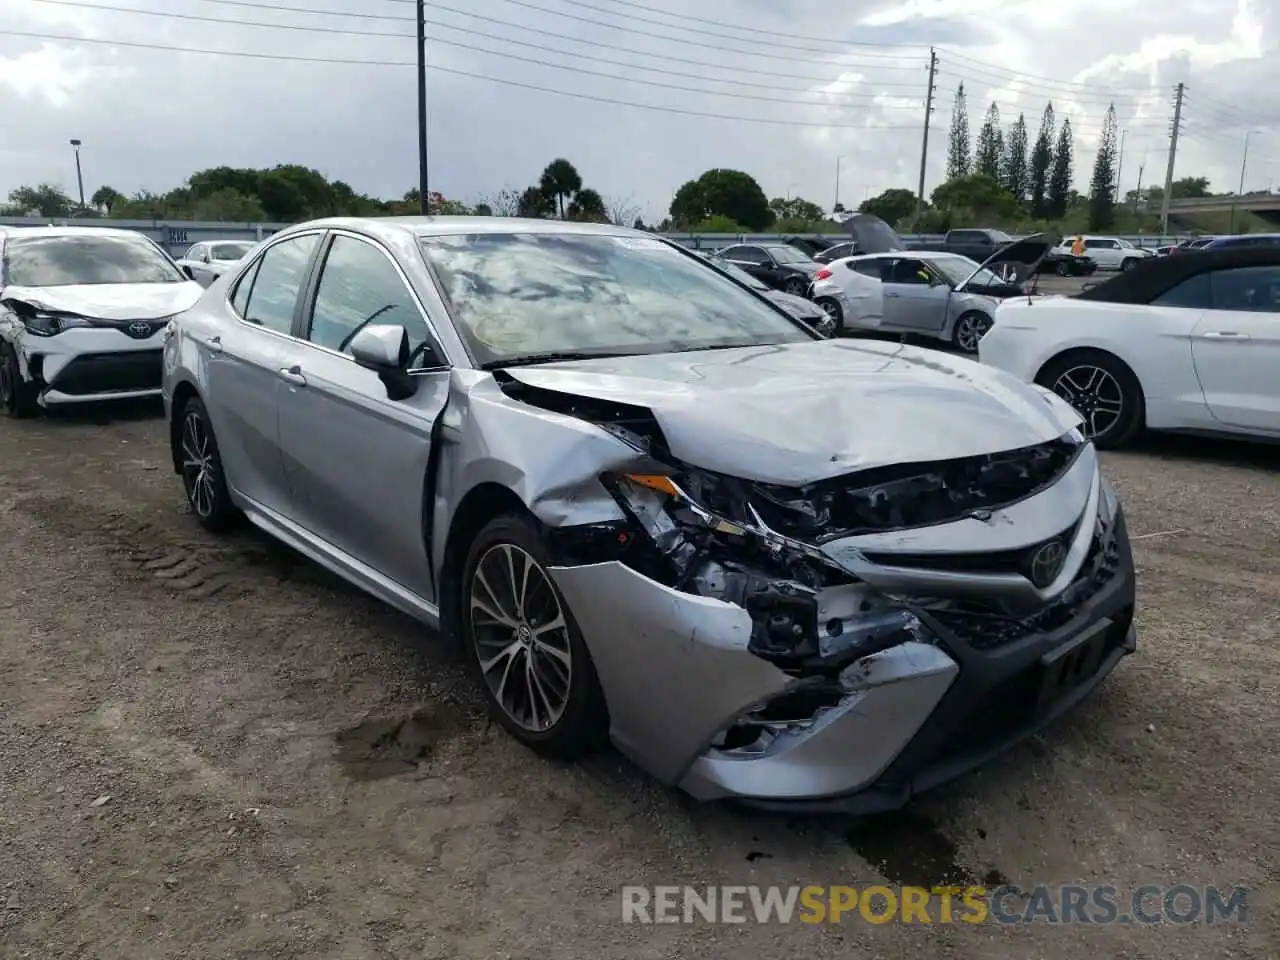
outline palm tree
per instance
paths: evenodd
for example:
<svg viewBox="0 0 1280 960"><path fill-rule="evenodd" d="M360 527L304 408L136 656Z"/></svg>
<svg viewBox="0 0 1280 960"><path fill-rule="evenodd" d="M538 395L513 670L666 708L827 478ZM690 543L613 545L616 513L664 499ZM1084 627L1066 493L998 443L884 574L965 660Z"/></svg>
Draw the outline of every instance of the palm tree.
<svg viewBox="0 0 1280 960"><path fill-rule="evenodd" d="M566 158L556 158L544 170L539 181L539 189L558 214L561 219L565 219L568 203L578 191L582 189L582 179L575 167Z"/></svg>

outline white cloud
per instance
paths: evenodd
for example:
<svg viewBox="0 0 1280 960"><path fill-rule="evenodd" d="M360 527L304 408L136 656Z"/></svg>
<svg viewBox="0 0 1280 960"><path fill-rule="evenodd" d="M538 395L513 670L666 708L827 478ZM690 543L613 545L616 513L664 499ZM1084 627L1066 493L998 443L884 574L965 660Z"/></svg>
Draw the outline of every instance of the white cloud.
<svg viewBox="0 0 1280 960"><path fill-rule="evenodd" d="M1172 82L1185 80L1189 97L1177 173L1208 176L1218 190L1235 186L1246 130L1262 130L1250 139L1249 188L1280 181L1280 5L1273 0L1187 0L1176 10L1144 0L1083 0L1068 4L982 0L901 0L854 5L724 0L726 11L664 17L674 0L639 0L651 13L611 0L590 0L610 15L552 0L529 1L568 16L539 12L502 0L444 0L430 5L430 141L432 186L463 199L532 182L549 159L565 155L606 197L634 197L650 219L660 217L678 185L712 166L736 167L754 174L771 196L790 192L830 205L840 156L840 194L847 204L894 186L915 189L918 173L928 44L937 45L939 62L926 189L940 181L954 90L964 82L973 134L993 99L1008 124L1022 111L1033 133L1047 101L1076 127L1077 179L1086 182L1106 106L1114 101L1126 139L1124 184L1163 177ZM381 3L386 19L340 18L270 8L308 5L298 0L260 1L264 9L199 0L181 5L180 12L232 21L222 25L22 1L0 8L0 107L9 141L0 156L0 198L19 183L74 180L67 137L82 137L87 190L106 183L122 191L170 189L195 170L220 165L308 164L365 192L395 197L417 182L413 66L291 62L174 52L181 47L412 64L412 3ZM3 36L5 30L155 44L163 50ZM247 26L251 21L403 35L381 38ZM581 100L535 90L531 86L650 105L652 110ZM325 9L367 14L372 8L356 0L330 0ZM862 43L920 43L914 48L840 46L847 37ZM177 12L179 6L155 0L131 0L138 7ZM474 79L450 71L506 79L524 88ZM662 110L733 116L736 120L683 115Z"/></svg>

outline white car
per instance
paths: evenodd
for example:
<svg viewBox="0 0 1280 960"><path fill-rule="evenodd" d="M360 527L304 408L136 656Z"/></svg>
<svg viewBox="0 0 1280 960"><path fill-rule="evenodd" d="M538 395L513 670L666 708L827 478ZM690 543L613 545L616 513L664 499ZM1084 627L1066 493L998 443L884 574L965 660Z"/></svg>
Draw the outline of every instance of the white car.
<svg viewBox="0 0 1280 960"><path fill-rule="evenodd" d="M1084 417L1086 432L1100 448L1123 446L1144 428L1280 439L1280 248L1255 247L1162 258L1142 270L1117 277L1074 297L1040 297L1005 300L996 312L994 325L979 344L979 360L1049 389L1072 405Z"/></svg>
<svg viewBox="0 0 1280 960"><path fill-rule="evenodd" d="M187 277L155 242L135 231L92 227L0 228L0 412L17 417L32 416L43 406L154 396L160 397L163 332L171 317L193 306L203 293L201 286Z"/></svg>
<svg viewBox="0 0 1280 960"><path fill-rule="evenodd" d="M898 250L837 259L823 266L815 276L810 296L832 318L836 331L860 330L929 336L948 342L963 353L976 353L979 341L990 326L999 298L1019 293L1022 287L1007 282L982 263L957 254L927 251ZM1020 263L1034 267L1057 239L1035 234L997 252L1001 264Z"/></svg>
<svg viewBox="0 0 1280 960"><path fill-rule="evenodd" d="M253 241L203 241L192 245L177 262L184 273L203 287L207 287L228 269L237 263L257 245Z"/></svg>
<svg viewBox="0 0 1280 960"><path fill-rule="evenodd" d="M1137 247L1123 238L1111 236L1083 235L1084 255L1095 262L1099 270L1114 270L1127 271L1137 266L1139 262L1156 257L1156 251ZM1058 249L1062 252L1069 254L1077 237L1072 236L1063 240Z"/></svg>

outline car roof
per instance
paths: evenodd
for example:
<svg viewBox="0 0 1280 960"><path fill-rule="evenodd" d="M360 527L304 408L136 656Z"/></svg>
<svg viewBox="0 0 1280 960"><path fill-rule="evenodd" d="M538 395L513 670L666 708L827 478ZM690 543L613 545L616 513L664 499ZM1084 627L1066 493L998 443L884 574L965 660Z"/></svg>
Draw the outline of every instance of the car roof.
<svg viewBox="0 0 1280 960"><path fill-rule="evenodd" d="M294 224L272 235L273 239L305 229L347 229L365 233L386 240L391 240L409 235L415 237L516 233L524 234L622 236L657 238L652 234L626 227L604 224L523 218L465 216L399 216L374 218L344 217L323 218Z"/></svg>
<svg viewBox="0 0 1280 960"><path fill-rule="evenodd" d="M1217 270L1262 266L1280 266L1280 246L1260 245L1256 246L1229 246L1215 249L1210 247L1192 257L1170 257L1150 258L1145 261L1141 269L1123 272L1108 280L1073 296L1075 300L1136 304L1148 304L1154 299L1190 277Z"/></svg>

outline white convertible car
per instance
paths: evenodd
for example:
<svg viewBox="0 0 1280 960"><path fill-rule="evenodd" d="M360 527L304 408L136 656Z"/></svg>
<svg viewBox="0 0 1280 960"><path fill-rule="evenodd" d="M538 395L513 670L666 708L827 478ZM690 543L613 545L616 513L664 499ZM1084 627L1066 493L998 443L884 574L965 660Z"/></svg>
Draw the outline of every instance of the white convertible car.
<svg viewBox="0 0 1280 960"><path fill-rule="evenodd" d="M1147 260L1140 267L1073 297L1018 297L1001 302L992 327L979 343L979 360L1051 389L1080 412L1097 447L1118 447L1133 439L1144 428L1280 440L1280 248L1255 247Z"/></svg>

